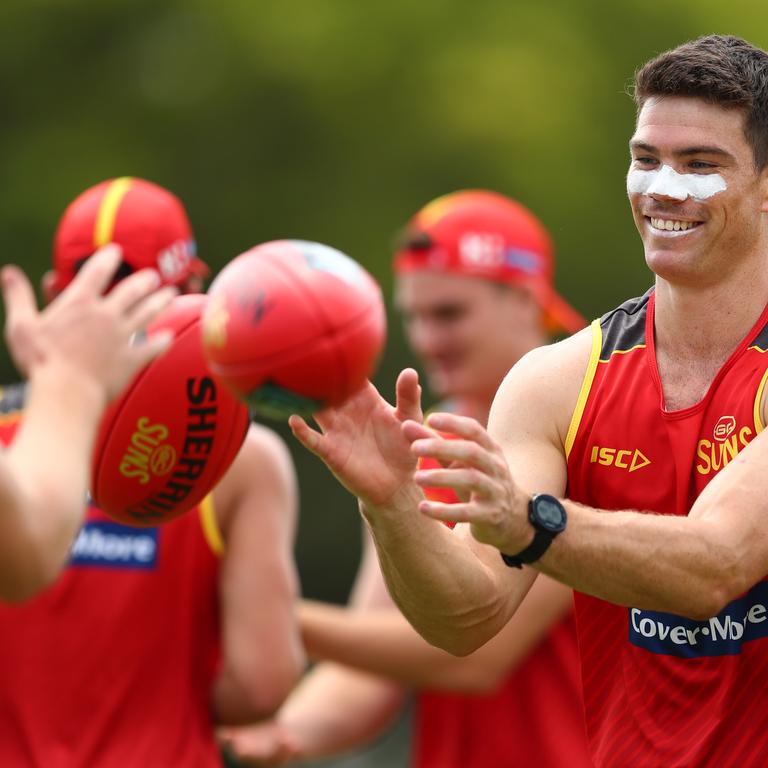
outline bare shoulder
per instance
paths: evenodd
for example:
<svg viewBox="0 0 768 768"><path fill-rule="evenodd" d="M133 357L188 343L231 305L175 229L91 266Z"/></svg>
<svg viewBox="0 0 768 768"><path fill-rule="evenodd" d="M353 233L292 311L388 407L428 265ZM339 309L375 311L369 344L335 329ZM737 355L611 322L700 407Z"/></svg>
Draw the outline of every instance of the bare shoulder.
<svg viewBox="0 0 768 768"><path fill-rule="evenodd" d="M538 431L544 428L553 441L564 441L591 359L593 347L593 330L588 327L568 338L530 351L511 369L500 386L490 412L489 429L498 436L506 436L512 428L517 433L528 433L534 422Z"/></svg>
<svg viewBox="0 0 768 768"><path fill-rule="evenodd" d="M294 516L297 483L292 458L284 440L271 429L257 424L251 424L242 446L233 463L217 485L214 491L215 504L220 522L226 526L231 511L242 506L243 500L249 497L258 498L261 503L248 505L267 508L272 500L284 500L285 513L290 517Z"/></svg>
<svg viewBox="0 0 768 768"><path fill-rule="evenodd" d="M244 479L265 478L274 477L276 472L279 477L293 473L293 466L289 451L283 439L271 429L257 424L251 424L242 446L230 470L224 479L231 475L248 474Z"/></svg>

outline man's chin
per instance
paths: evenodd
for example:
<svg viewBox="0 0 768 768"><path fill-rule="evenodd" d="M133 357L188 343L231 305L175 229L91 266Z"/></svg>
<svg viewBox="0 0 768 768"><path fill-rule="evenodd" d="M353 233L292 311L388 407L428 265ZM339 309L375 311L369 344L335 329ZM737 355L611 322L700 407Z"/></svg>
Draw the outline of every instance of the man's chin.
<svg viewBox="0 0 768 768"><path fill-rule="evenodd" d="M445 372L435 373L427 374L427 380L429 388L433 396L442 399L464 397L473 395L474 390L472 383L467 378L459 373Z"/></svg>
<svg viewBox="0 0 768 768"><path fill-rule="evenodd" d="M433 372L427 372L427 382L429 389L434 396L440 398L450 397L454 394L455 386L455 377L444 373L431 371Z"/></svg>

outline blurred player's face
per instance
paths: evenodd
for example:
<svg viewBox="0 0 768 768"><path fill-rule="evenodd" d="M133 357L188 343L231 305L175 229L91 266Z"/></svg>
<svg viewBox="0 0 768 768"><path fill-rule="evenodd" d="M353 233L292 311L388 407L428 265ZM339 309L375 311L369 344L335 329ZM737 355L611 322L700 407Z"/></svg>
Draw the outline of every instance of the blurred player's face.
<svg viewBox="0 0 768 768"><path fill-rule="evenodd" d="M766 172L759 173L755 170L752 150L745 137L743 112L735 109L727 110L699 99L687 97L650 98L639 112L636 130L630 144L632 158L628 180L628 191L636 225L643 240L648 266L659 276L676 284L703 286L716 283L750 256L763 251L768 242L768 231L761 212L768 210Z"/></svg>
<svg viewBox="0 0 768 768"><path fill-rule="evenodd" d="M194 275L190 275L180 287L180 293L185 294L196 294L204 292L204 280L200 276Z"/></svg>
<svg viewBox="0 0 768 768"><path fill-rule="evenodd" d="M544 343L540 320L541 312L531 294L524 289L497 284L483 279L429 271L418 271L399 276L397 280L395 302L402 315L408 341L422 365L432 392L441 397L472 398L488 406L505 373L520 357L535 346Z"/></svg>

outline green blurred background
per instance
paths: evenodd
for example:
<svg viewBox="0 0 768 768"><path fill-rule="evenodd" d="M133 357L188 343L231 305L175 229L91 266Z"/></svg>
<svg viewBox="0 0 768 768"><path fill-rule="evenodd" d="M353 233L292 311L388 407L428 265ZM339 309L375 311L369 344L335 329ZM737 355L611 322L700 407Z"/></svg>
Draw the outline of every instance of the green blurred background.
<svg viewBox="0 0 768 768"><path fill-rule="evenodd" d="M692 37L713 32L740 34L765 48L768 43L765 3L758 0L627 0L621 4L600 0L512 0L350 2L346 0L4 0L0 6L0 95L0 212L2 262L16 261L37 280L48 262L53 229L66 204L88 185L118 175L139 175L175 190L188 207L202 257L216 269L253 244L272 239L298 237L332 244L362 262L391 294L390 250L393 234L418 207L437 195L460 188L485 186L518 198L538 213L555 237L558 255L557 286L589 318L646 289L650 280L625 199L624 181L634 110L626 89L635 68L650 56ZM299 449L279 424L290 443L299 469L304 500L297 552L305 595L343 602L356 567L360 536L354 503L313 458ZM410 361L396 318L391 318L389 348L376 379L384 393L391 393L396 372ZM377 765L402 765L405 758L397 752L369 759ZM6 357L1 358L3 381L16 377Z"/></svg>

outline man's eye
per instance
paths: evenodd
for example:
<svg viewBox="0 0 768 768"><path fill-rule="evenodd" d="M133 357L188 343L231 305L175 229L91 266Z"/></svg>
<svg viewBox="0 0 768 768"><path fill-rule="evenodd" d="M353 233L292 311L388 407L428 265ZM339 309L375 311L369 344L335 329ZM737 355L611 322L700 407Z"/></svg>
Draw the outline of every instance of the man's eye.
<svg viewBox="0 0 768 768"><path fill-rule="evenodd" d="M657 164L657 160L652 157L641 156L633 158L633 162L638 166L647 167Z"/></svg>
<svg viewBox="0 0 768 768"><path fill-rule="evenodd" d="M692 161L689 163L689 167L695 170L707 170L715 167L714 164L708 162L702 161Z"/></svg>
<svg viewBox="0 0 768 768"><path fill-rule="evenodd" d="M435 319L444 322L453 322L461 318L465 313L463 309L458 307L446 307L435 312Z"/></svg>

